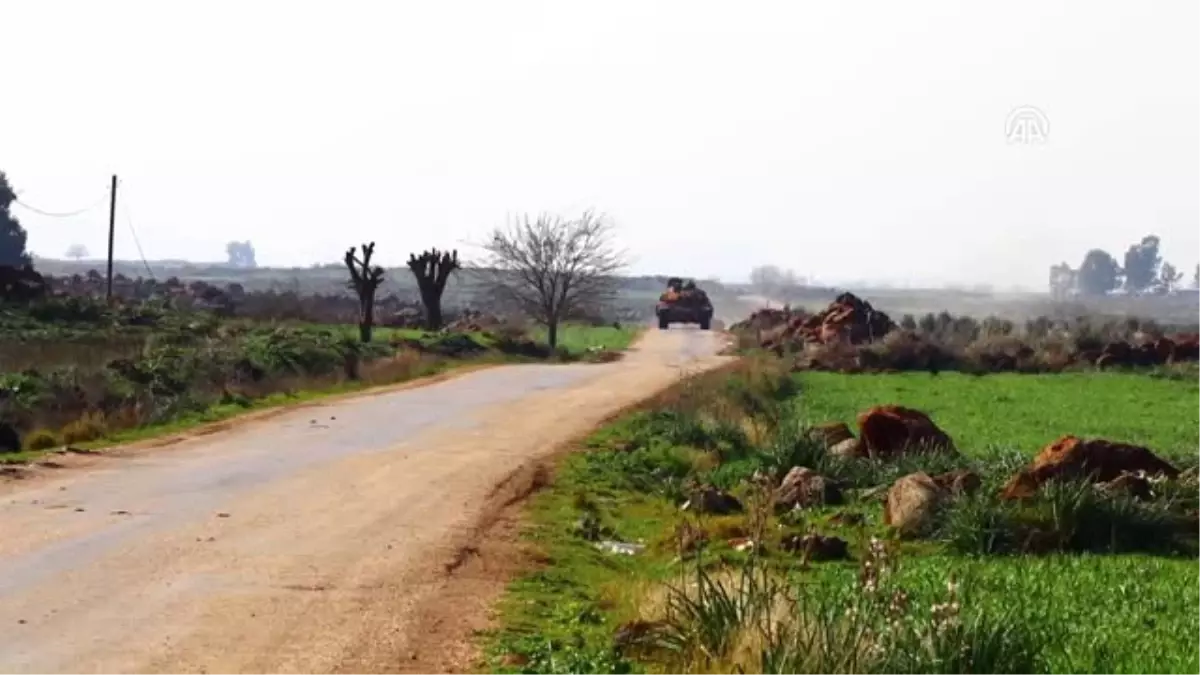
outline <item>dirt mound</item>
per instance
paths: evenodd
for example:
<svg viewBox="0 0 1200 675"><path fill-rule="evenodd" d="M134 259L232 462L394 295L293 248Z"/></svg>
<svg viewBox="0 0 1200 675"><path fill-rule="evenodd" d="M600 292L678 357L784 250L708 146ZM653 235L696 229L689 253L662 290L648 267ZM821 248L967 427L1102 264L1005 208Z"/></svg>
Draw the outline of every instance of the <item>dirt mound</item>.
<svg viewBox="0 0 1200 675"><path fill-rule="evenodd" d="M780 350L787 348L797 349L809 344L844 344L857 345L872 342L879 339L897 327L886 313L876 310L867 302L850 293L843 293L822 311L810 316L798 313L788 317L786 322L769 335L764 335L761 346Z"/></svg>
<svg viewBox="0 0 1200 675"><path fill-rule="evenodd" d="M1179 476L1178 470L1145 447L1100 439L1086 440L1069 434L1057 440L1042 450L1028 467L1013 476L1003 489L1002 497L1006 499L1018 499L1032 496L1048 481L1061 478L1087 480L1094 483L1105 483L1119 479L1123 473L1137 474L1143 472L1148 475Z"/></svg>

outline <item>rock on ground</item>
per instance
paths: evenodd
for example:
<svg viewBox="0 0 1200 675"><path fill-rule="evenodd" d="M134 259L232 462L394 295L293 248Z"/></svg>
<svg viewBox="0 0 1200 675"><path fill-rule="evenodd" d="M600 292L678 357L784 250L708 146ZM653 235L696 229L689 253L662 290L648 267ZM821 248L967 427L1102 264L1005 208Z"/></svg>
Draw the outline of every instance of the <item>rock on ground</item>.
<svg viewBox="0 0 1200 675"><path fill-rule="evenodd" d="M815 534L800 535L796 534L784 537L781 543L782 549L789 552L802 554L807 561L844 560L850 558L848 546L848 542L838 537Z"/></svg>
<svg viewBox="0 0 1200 675"><path fill-rule="evenodd" d="M899 478L888 491L884 513L884 522L902 535L913 536L924 533L932 523L938 507L946 493L929 475L923 472L917 472Z"/></svg>
<svg viewBox="0 0 1200 675"><path fill-rule="evenodd" d="M706 487L699 491L683 505L683 509L703 513L722 515L741 512L744 508L738 499L727 493L712 487Z"/></svg>
<svg viewBox="0 0 1200 675"><path fill-rule="evenodd" d="M783 479L776 497L776 507L782 509L803 508L828 504L837 504L842 502L842 494L840 488L832 481L806 467L798 467L791 468Z"/></svg>
<svg viewBox="0 0 1200 675"><path fill-rule="evenodd" d="M1029 466L1012 477L1001 492L1004 499L1017 499L1033 496L1046 482L1056 479L1080 479L1095 483L1106 483L1117 479L1124 473L1177 477L1180 471L1145 447L1099 439L1085 440L1072 434L1056 440L1041 451Z"/></svg>
<svg viewBox="0 0 1200 675"><path fill-rule="evenodd" d="M935 451L956 452L952 439L932 421L930 417L921 411L897 405L874 406L857 417L862 443L870 457L886 458L900 455Z"/></svg>

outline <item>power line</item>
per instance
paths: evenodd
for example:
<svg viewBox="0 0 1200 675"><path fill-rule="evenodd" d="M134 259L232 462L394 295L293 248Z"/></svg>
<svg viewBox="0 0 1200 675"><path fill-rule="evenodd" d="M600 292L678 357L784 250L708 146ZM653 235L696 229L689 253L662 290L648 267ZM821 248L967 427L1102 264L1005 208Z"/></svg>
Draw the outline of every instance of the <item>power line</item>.
<svg viewBox="0 0 1200 675"><path fill-rule="evenodd" d="M109 191L106 189L104 195L94 203L84 208L73 211L65 212L53 212L37 208L24 202L19 198L14 199L14 203L32 212L49 217L73 217L87 212L102 204L107 200Z"/></svg>
<svg viewBox="0 0 1200 675"><path fill-rule="evenodd" d="M152 281L156 281L155 277L150 266L145 256L135 229L133 225L128 206L128 190L126 187L125 194L122 200L121 206L130 232L138 252L138 254L146 270L149 277Z"/></svg>

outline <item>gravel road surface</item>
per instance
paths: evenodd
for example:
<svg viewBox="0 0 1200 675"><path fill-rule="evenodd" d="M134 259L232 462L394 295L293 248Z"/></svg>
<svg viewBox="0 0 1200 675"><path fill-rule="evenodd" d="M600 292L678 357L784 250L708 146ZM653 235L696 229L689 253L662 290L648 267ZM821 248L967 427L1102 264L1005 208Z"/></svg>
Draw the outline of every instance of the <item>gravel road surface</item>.
<svg viewBox="0 0 1200 675"><path fill-rule="evenodd" d="M53 469L33 479L0 484L0 671L14 672L370 672L469 667L469 636L460 634L486 613L486 592L463 598L472 581L449 578L478 549L479 537L496 511L520 500L530 487L529 467L616 412L675 383L683 373L719 366L722 334L682 327L648 333L622 361L602 365L529 365L489 368L422 386L352 397L292 410L156 449L88 460L86 467Z"/></svg>

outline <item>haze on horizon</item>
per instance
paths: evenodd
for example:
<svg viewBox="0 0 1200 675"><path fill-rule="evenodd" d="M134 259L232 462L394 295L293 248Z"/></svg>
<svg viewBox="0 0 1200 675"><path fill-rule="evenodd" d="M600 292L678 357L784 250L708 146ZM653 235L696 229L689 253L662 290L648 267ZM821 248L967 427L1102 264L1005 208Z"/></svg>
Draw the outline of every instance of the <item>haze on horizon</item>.
<svg viewBox="0 0 1200 675"><path fill-rule="evenodd" d="M25 202L42 209L67 212L101 200L111 173L120 174L117 258L138 258L124 215L134 223L147 259L223 260L226 241L251 239L260 265L288 266L335 261L348 246L375 239L382 263L399 265L413 250L474 242L513 213L545 211L569 215L590 206L611 215L634 258L631 273L678 273L740 281L755 264L773 263L827 283L865 279L905 285L984 284L1045 290L1049 265L1065 261L1076 267L1091 247L1117 256L1147 233L1161 236L1163 257L1190 275L1200 249L1200 5L1194 2L1112 3L1054 1L847 3L479 2L295 4L291 3L5 2L0 58L5 64L6 104L0 118L0 166ZM15 207L35 253L56 258L76 242L103 256L108 212L102 204L79 217L49 218ZM1019 106L1035 106L1050 121L1045 144L1016 144L1004 133L1007 115Z"/></svg>

